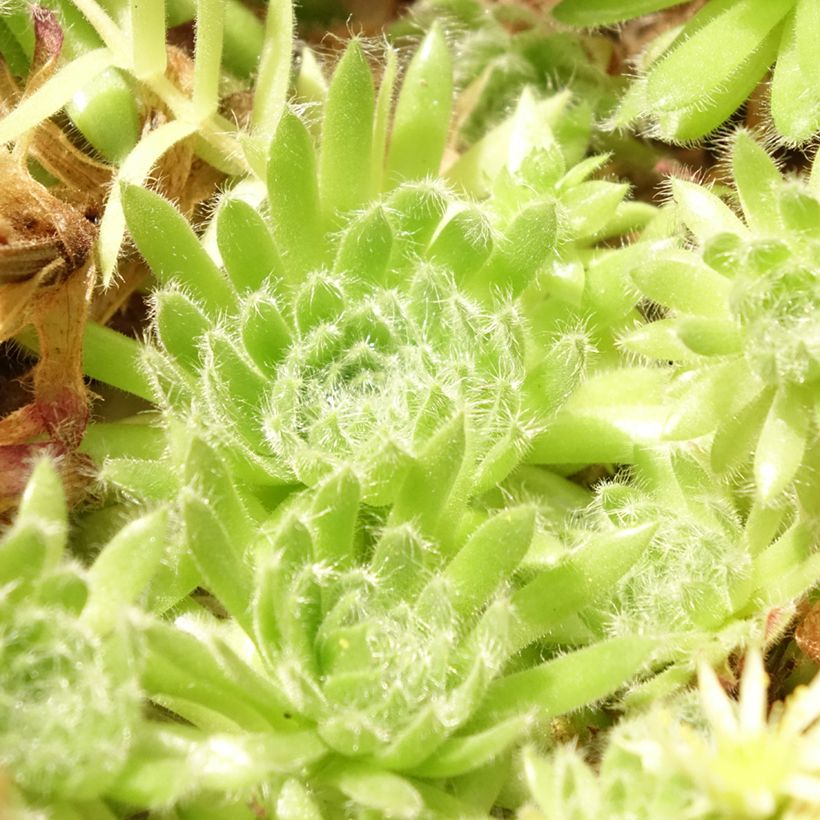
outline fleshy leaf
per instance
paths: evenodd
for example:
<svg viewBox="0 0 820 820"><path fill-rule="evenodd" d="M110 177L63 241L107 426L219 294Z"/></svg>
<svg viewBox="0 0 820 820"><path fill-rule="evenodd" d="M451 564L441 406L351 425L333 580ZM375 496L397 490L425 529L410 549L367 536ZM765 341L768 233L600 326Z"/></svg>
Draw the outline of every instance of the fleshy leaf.
<svg viewBox="0 0 820 820"><path fill-rule="evenodd" d="M234 285L239 292L255 290L267 281L281 281L285 275L285 268L271 235L263 219L253 207L240 199L227 198L219 209L217 217L217 242L224 265Z"/></svg>
<svg viewBox="0 0 820 820"><path fill-rule="evenodd" d="M207 586L219 599L239 623L248 623L249 594L252 587L250 572L238 552L243 547L230 536L205 500L189 492L183 500L183 512L188 542Z"/></svg>
<svg viewBox="0 0 820 820"><path fill-rule="evenodd" d="M483 606L498 586L505 581L516 568L530 546L534 532L535 514L532 509L522 508L502 512L485 523L474 533L445 570L444 576L453 587L452 599L455 610L463 616L469 616ZM499 550L498 545L503 541L505 549Z"/></svg>
<svg viewBox="0 0 820 820"><path fill-rule="evenodd" d="M164 349L182 365L193 370L201 362L200 347L201 338L212 326L211 321L198 304L180 290L165 290L155 295L155 324L158 337Z"/></svg>
<svg viewBox="0 0 820 820"><path fill-rule="evenodd" d="M158 194L136 185L121 183L122 203L129 231L139 250L159 280L164 283L176 281L196 295L210 311L229 310L235 306L235 296L229 284L202 246L187 221L170 203Z"/></svg>
<svg viewBox="0 0 820 820"><path fill-rule="evenodd" d="M673 195L684 223L700 242L704 243L712 237L721 233L733 233L745 238L748 234L748 230L742 222L720 198L703 186L680 179L672 179L671 184Z"/></svg>
<svg viewBox="0 0 820 820"><path fill-rule="evenodd" d="M540 718L548 718L582 706L611 694L639 671L662 645L659 641L635 636L611 639L557 658L535 667L499 679L492 684L469 728L475 729L529 709Z"/></svg>
<svg viewBox="0 0 820 820"><path fill-rule="evenodd" d="M806 73L801 64L801 50L798 44L797 21L795 14L791 14L787 20L782 33L777 61L771 81L771 110L773 119L778 131L791 142L802 143L809 139L820 127L820 93L817 84L811 85L806 83ZM811 36L810 31L805 31L807 38Z"/></svg>
<svg viewBox="0 0 820 820"><path fill-rule="evenodd" d="M788 13L791 3L787 0L761 4L755 0L738 0L722 12L673 47L650 70L647 92L648 101L654 110L686 109L692 107L706 95L719 90L741 67L746 58L758 49L774 26ZM732 48L720 48L718 44L727 42L731 38Z"/></svg>
<svg viewBox="0 0 820 820"><path fill-rule="evenodd" d="M453 89L451 56L441 29L434 24L417 50L408 68L397 103L387 163L387 179L391 185L405 179L418 179L438 173L449 128Z"/></svg>
<svg viewBox="0 0 820 820"><path fill-rule="evenodd" d="M759 494L764 503L772 500L784 490L793 479L801 463L806 446L806 439L809 429L809 420L799 388L783 387L777 392L760 435L755 453L754 472Z"/></svg>
<svg viewBox="0 0 820 820"><path fill-rule="evenodd" d="M168 525L166 510L160 509L133 522L124 528L107 544L90 569L87 578L91 594L81 617L98 632L104 632L113 627L120 612L131 603L135 601L147 586L160 564L166 545L165 539Z"/></svg>
<svg viewBox="0 0 820 820"><path fill-rule="evenodd" d="M764 149L746 131L739 131L735 136L732 148L732 168L734 178L747 223L753 230L765 233L771 230L777 223L779 217L775 197L775 192L782 182L782 178L774 162Z"/></svg>
<svg viewBox="0 0 820 820"><path fill-rule="evenodd" d="M632 275L637 285L646 296L663 305L681 312L702 316L713 316L722 317L728 315L728 301L731 288L731 282L704 264L693 254L680 251L667 253L655 262L650 262L634 270Z"/></svg>
<svg viewBox="0 0 820 820"><path fill-rule="evenodd" d="M717 429L712 443L711 462L716 472L721 473L740 467L752 454L771 405L774 391L768 388L735 413L723 419Z"/></svg>
<svg viewBox="0 0 820 820"><path fill-rule="evenodd" d="M377 285L385 282L393 241L393 232L383 208L375 207L350 223L341 240L333 268L334 273L338 275L346 274L369 286Z"/></svg>
<svg viewBox="0 0 820 820"><path fill-rule="evenodd" d="M553 11L554 16L560 21L567 24L587 27L609 25L661 10L677 4L681 0L563 0Z"/></svg>
<svg viewBox="0 0 820 820"><path fill-rule="evenodd" d="M282 820L322 820L322 815L319 808L309 792L298 780L290 779L285 784L280 791L276 804L276 816Z"/></svg>
<svg viewBox="0 0 820 820"><path fill-rule="evenodd" d="M442 517L457 478L462 468L465 449L464 417L459 415L431 440L417 462L413 464L406 476L391 511L389 523L393 525L406 521L415 521L425 534L434 535L440 531ZM447 524L452 527L453 522Z"/></svg>
<svg viewBox="0 0 820 820"><path fill-rule="evenodd" d="M123 771L112 789L112 796L129 804L157 807L173 803L192 793L203 790L236 791L250 788L264 782L274 774L294 772L323 755L325 749L314 733L306 732L286 734L260 733L202 735L185 727L166 727L143 730Z"/></svg>
<svg viewBox="0 0 820 820"><path fill-rule="evenodd" d="M302 120L291 111L285 111L278 124L270 149L267 170L268 203L277 246L287 258L287 268L294 267L292 277L299 282L299 273L303 273L317 263L323 256L315 152L311 135Z"/></svg>
<svg viewBox="0 0 820 820"><path fill-rule="evenodd" d="M313 534L314 559L337 569L351 565L354 559L354 540L360 497L360 486L351 470L343 469L327 479L316 491L311 510L310 527Z"/></svg>
<svg viewBox="0 0 820 820"><path fill-rule="evenodd" d="M528 717L512 717L481 733L449 739L424 763L412 771L415 776L430 777L454 777L476 769L490 761L520 739L529 721Z"/></svg>
<svg viewBox="0 0 820 820"><path fill-rule="evenodd" d="M362 206L370 196L371 180L372 123L375 106L373 79L360 43L354 40L347 48L332 77L325 106L322 133L322 147L318 172L320 196L325 220L328 225L337 225L340 215Z"/></svg>
<svg viewBox="0 0 820 820"><path fill-rule="evenodd" d="M346 795L361 805L389 816L400 818L416 818L423 809L423 799L409 781L395 774L378 769L372 769L363 764L349 763L328 777L331 783Z"/></svg>
<svg viewBox="0 0 820 820"><path fill-rule="evenodd" d="M558 566L543 571L511 597L516 617L516 623L511 641L513 650L522 648L541 637L548 635L552 628L583 607L592 603L614 585L634 564L649 545L656 531L655 525L647 523L634 528L596 534L591 540Z"/></svg>

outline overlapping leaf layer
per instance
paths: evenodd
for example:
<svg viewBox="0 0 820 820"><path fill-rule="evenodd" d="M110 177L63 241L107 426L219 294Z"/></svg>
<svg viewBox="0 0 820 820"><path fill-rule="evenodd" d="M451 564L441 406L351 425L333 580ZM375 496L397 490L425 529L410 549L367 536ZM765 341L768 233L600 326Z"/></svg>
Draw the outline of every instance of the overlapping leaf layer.
<svg viewBox="0 0 820 820"><path fill-rule="evenodd" d="M42 441L15 518L0 539L0 773L8 782L7 811L19 817L305 818L368 817L794 817L817 806L816 684L767 719L761 654L781 638L820 576L816 547L820 465L820 162L810 176L785 175L751 132L736 130L729 151L732 185L722 190L675 178L661 207L633 200L600 147L636 149L638 142L602 135L594 121L611 116L618 83L605 79L605 43L543 28L530 11L491 14L475 3L427 2L409 29L427 31L409 59L354 38L330 71L307 48L290 76L290 3L272 3L265 31L245 6L149 4L142 18L86 0L53 11L78 23L65 64L0 123L0 134L25 148L25 133L63 105L95 149L119 164L94 249L104 276L113 272L125 230L152 273L150 329L139 343L92 323L84 336L86 373L150 403L151 410L120 422L92 420L78 455ZM615 119L651 111L665 136L687 140L714 128L739 104L773 59L774 38L785 37L773 83L775 121L794 142L809 136L775 106L796 18L814 22L802 4L711 0L682 30L622 101ZM120 84L160 98L170 121L104 146L76 107L77 71L94 57L99 85L123 103ZM188 162L210 162L229 179L205 219L193 222L169 197L174 188L143 185L158 156L190 137ZM576 25L607 25L674 4L563 1L555 16ZM163 13L176 25L196 17L198 29L189 89L150 38L165 31ZM217 112L220 65L241 81L261 60L249 122L233 128ZM68 513L60 479L67 462L95 466L96 498ZM0 21L0 46L14 75L26 75L25 26L12 14ZM743 40L701 65L697 56L730 24ZM746 652L738 705L727 699L711 669L720 666L729 684ZM570 737L589 750L603 731L609 741L594 765L559 742ZM794 662L786 691L808 678L814 666ZM694 100L705 69L716 90ZM687 691L699 664L700 698ZM132 50L111 62L121 38Z"/></svg>

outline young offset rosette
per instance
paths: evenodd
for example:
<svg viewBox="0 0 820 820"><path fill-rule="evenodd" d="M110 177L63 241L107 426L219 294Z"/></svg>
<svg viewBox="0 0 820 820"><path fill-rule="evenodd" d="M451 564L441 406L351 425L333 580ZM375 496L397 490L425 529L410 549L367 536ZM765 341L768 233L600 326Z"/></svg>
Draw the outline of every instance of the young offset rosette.
<svg viewBox="0 0 820 820"><path fill-rule="evenodd" d="M699 664L698 691L652 707L648 712L625 719L611 730L595 772L579 752L566 744L544 759L531 748L523 757L523 767L532 802L518 815L523 820L558 816L575 820L592 820L599 817L625 818L724 817L767 818L777 816L794 820L815 816L820 806L816 761L820 707L820 679L801 687L768 708L767 678L760 649L755 648L746 653L736 697L729 697L721 680L707 663Z"/></svg>
<svg viewBox="0 0 820 820"><path fill-rule="evenodd" d="M638 703L691 680L696 655L707 656L717 664L739 645L758 639L764 630L767 640L776 640L794 612L794 602L810 592L820 572L820 559L816 547L816 524L791 500L772 506L758 500L751 503L713 473L707 453L673 444L641 451L627 479L602 482L594 502L586 511L588 526L600 526L601 519L629 527L648 520L656 522L655 534L631 571L623 576L595 606L583 612L568 634L586 634L597 639L634 634L679 636L675 662L654 679L629 694L627 701Z"/></svg>
<svg viewBox="0 0 820 820"><path fill-rule="evenodd" d="M0 537L0 766L10 783L11 799L63 812L68 816L110 816L101 800L124 768L140 720L141 694L138 678L140 651L127 627L129 606L138 601L164 556L166 516L162 509L133 520L106 542L92 564L87 568L65 557L69 533L66 508L60 480L52 464L44 460L36 466L21 501L16 520Z"/></svg>
<svg viewBox="0 0 820 820"><path fill-rule="evenodd" d="M609 110L615 105L623 81L607 70L614 51L612 41L602 34L585 35L576 32L558 31L546 14L526 3L489 4L481 0L424 0L413 4L408 13L389 28L391 39L400 43L404 37L438 24L442 26L459 57L454 66L455 88L466 90L464 117L459 129L459 140L469 144L480 139L488 129L509 114L510 104L528 86L551 94L564 89L571 90L577 101L571 116L565 118L559 127L564 134L582 129L594 119L594 115ZM579 153L572 159L580 160L584 153Z"/></svg>
<svg viewBox="0 0 820 820"><path fill-rule="evenodd" d="M730 158L743 220L712 192L692 183L673 179L672 189L680 217L692 239L692 247L664 253L631 274L642 295L664 307L666 315L623 336L624 348L654 359L675 362L677 372L666 393L670 411L662 434L668 440L686 441L711 434L712 467L719 473L738 472L745 477L750 458L756 498L770 504L795 485L807 510L817 512L817 410L820 405L820 206L815 173L809 181L783 178L768 154L743 130L734 137Z"/></svg>

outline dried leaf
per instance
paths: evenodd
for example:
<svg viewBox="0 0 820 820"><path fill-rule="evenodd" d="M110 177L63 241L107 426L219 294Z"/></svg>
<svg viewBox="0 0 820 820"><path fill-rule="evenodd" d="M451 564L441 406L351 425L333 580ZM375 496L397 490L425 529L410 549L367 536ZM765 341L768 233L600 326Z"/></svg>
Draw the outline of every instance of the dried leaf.
<svg viewBox="0 0 820 820"><path fill-rule="evenodd" d="M35 180L5 150L0 155L0 175L5 183L0 189L0 340L5 340L31 323L39 338L41 358L34 370L34 396L31 402L0 420L0 511L13 506L37 457L45 453L59 459L64 479L72 486L77 486L84 471L84 459L76 454L88 420L88 399L82 371L82 340L93 277L90 253L96 230L81 211L62 201Z"/></svg>
<svg viewBox="0 0 820 820"><path fill-rule="evenodd" d="M795 631L795 641L802 652L816 663L820 663L820 602L815 602L808 611L801 619Z"/></svg>

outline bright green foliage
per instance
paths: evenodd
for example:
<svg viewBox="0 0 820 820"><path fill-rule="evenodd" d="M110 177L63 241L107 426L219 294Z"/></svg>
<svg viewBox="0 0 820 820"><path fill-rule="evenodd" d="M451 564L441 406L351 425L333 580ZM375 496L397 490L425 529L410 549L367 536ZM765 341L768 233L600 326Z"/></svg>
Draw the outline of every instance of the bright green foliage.
<svg viewBox="0 0 820 820"><path fill-rule="evenodd" d="M125 232L120 183L143 185L163 155L187 137L198 158L228 176L240 175L265 164L261 157L285 107L290 85L293 9L289 0L273 1L264 28L252 10L236 0L176 0L166 9L163 0L134 0L102 6L95 0L50 0L55 12L34 25L34 6L0 21L0 55L29 83L16 106L0 120L0 144L14 143L23 156L27 151L27 133L63 109L75 122L91 146L116 165L114 183L100 219L94 250L94 263L106 288L113 282ZM222 95L244 84L224 76L226 68L254 81L250 134L220 113ZM166 27L195 17L195 45L191 77L183 60L167 60ZM37 27L45 33L37 50L45 71L24 76L37 67L31 61ZM34 176L43 176L43 170L35 161L32 165ZM143 124L139 118L153 111L163 111L159 118L151 114ZM66 45L59 53L50 54L62 42ZM9 83L8 100L17 95Z"/></svg>
<svg viewBox="0 0 820 820"><path fill-rule="evenodd" d="M387 164L387 180L418 178L437 174L448 134L453 93L451 55L439 28L434 28L432 34L427 37L408 68L396 109Z"/></svg>
<svg viewBox="0 0 820 820"><path fill-rule="evenodd" d="M600 595L631 567L652 532L644 526L593 534L577 555L553 568L532 569L523 583L514 580L541 529L533 506L510 506L493 515L468 510L458 496L457 478L466 460L464 419L460 416L432 439L398 490L396 503L381 511L360 505L361 487L349 468L330 473L315 489L293 496L249 538L239 540L223 501L231 489L212 472L206 489L186 495L184 511L198 572L234 619L227 624L195 609L171 623L147 618L137 626L147 649L141 680L147 694L193 724L196 730L159 722L145 728L111 794L137 807L157 806L215 788L224 793L234 789L285 816L287 803L298 798L302 816L334 816L343 803L393 816L452 816L489 811L503 782L510 750L545 720L606 696L648 663L660 649L659 641L627 636L539 662L525 670L507 669L510 658ZM599 582L565 594L566 577L618 542L628 558L595 566ZM480 797L459 790L460 780L475 770L493 771L494 792ZM207 452L197 443L190 451L204 477ZM178 771L171 783L159 775ZM546 610L535 601L554 601Z"/></svg>
<svg viewBox="0 0 820 820"><path fill-rule="evenodd" d="M590 312L584 299L585 249L600 238L645 224L648 211L628 209L625 185L589 179L603 159L569 168L567 155L582 152L585 136L578 133L566 145L556 136L570 103L566 94L540 101L525 92L512 116L476 143L445 171L450 184L430 179L442 161L441 121L449 115L448 83L440 79L434 89L423 73L449 71L449 56L435 27L414 58L399 96L394 132L386 149L371 138L374 97L372 80L358 43L351 44L329 84L319 142L295 112L284 114L271 145L267 179L267 205L261 216L239 197L227 197L216 213L216 238L226 278L178 213L158 196L131 185L123 188L122 199L131 234L160 281L175 286L156 295L156 335L165 356L146 359L159 403L171 414L184 419L221 452L245 481L266 485L313 484L342 466L354 470L368 503L387 504L426 443L456 416L464 415L468 464L457 479L461 497L471 498L504 478L520 461L531 440L584 375L593 343L614 349L615 332L605 323L582 326ZM411 138L423 165L408 164L406 129L422 110L431 111L429 126ZM356 187L345 177L355 166ZM628 304L622 322L635 316Z"/></svg>
<svg viewBox="0 0 820 820"><path fill-rule="evenodd" d="M108 161L121 162L137 141L139 130L139 115L133 90L124 74L116 69L109 68L76 93L66 107L66 112L91 145ZM72 60L103 45L101 38L70 0L51 0L43 5L53 10L64 33L61 56L67 60ZM108 123L118 123L114 129Z"/></svg>
<svg viewBox="0 0 820 820"><path fill-rule="evenodd" d="M610 592L602 606L581 615L584 627L598 637L640 634L690 633L691 637L678 660L688 665L694 641L702 644L702 650L719 658L744 630L754 631L756 622L744 619L769 607L785 605L817 576L820 565L810 546L812 529L790 503L773 510L757 502L747 510L744 503L716 481L705 458L684 450L656 448L640 455L629 482L604 483L587 514L629 527L648 520L658 522L652 539L631 571Z"/></svg>
<svg viewBox="0 0 820 820"><path fill-rule="evenodd" d="M100 466L99 510L77 510L71 542L58 480L47 462L37 466L15 523L0 540L0 768L13 780L12 799L66 818L153 815L170 818L477 817L528 810L520 769L546 817L763 817L789 810L813 763L814 690L790 719L763 724L760 663L750 654L738 715L701 668L705 721L686 693L698 659L720 665L739 649L776 640L817 577L820 248L820 161L809 179L786 178L746 131L731 140L736 202L727 203L705 186L673 179L671 201L661 208L628 200L629 185L608 179L610 155L590 155L592 120L615 101L602 40L552 32L525 9L441 0L421 5L417 22L429 33L404 67L390 45L379 72L364 41L352 41L329 76L309 49L290 78L291 6L274 3L264 28L245 6L200 1L193 99L179 101L162 82L162 2L134 17L135 4L112 5L110 19L91 0L79 0L106 47L55 79L87 82L79 68L111 71L117 36L130 57L115 64L169 104L174 120L151 131L122 164L101 229L101 256L112 265L125 226L154 275L150 338L143 344L94 325L85 336L88 374L155 403L155 412L123 422L91 424L83 448ZM775 57L780 35L792 37L775 70L773 107L813 77L809 55L814 12L801 1L713 0L660 51L617 115L641 114L649 100L666 135L681 139L712 128L736 108ZM202 231L143 183L160 153L193 134L199 151L248 176L231 179ZM221 63L247 77L261 52L251 132L238 135L217 115ZM544 747L562 728L610 730L618 709L631 713L609 733L598 774L566 749L546 762L522 746ZM560 3L556 14L579 25L606 24L673 5L659 1ZM37 123L37 91L0 128L17 136ZM178 0L165 6L170 24L192 19L194 7ZM10 23L0 22L0 46L11 54ZM611 138L605 145L632 153L636 143ZM736 28L734 49L713 46ZM63 555L75 546L84 566Z"/></svg>
<svg viewBox="0 0 820 820"><path fill-rule="evenodd" d="M113 162L120 162L137 141L139 126L138 112L133 92L125 76L118 69L108 68L76 92L66 107L66 112L92 146L106 159ZM103 46L102 41L97 33L70 0L51 0L43 5L56 15L56 22L63 28L62 56L69 61ZM8 28L7 36L0 38L0 52L18 76L25 77L29 72L34 43L34 28L30 10L21 4L21 8L16 13L14 21L4 17L0 24ZM117 128L109 127L109 122L117 122ZM23 59L17 59L18 52Z"/></svg>
<svg viewBox="0 0 820 820"><path fill-rule="evenodd" d="M466 144L472 143L508 114L510 103L528 86L551 94L569 87L577 98L574 109L562 124L563 129L583 128L591 120L593 112L607 111L616 103L619 82L605 71L611 55L611 45L602 37L560 33L545 24L544 17L523 4L486 4L476 0L425 0L414 6L412 16L393 25L390 33L399 43L404 35L436 25L442 27L456 44L455 83L457 88L465 90L465 118L459 135Z"/></svg>
<svg viewBox="0 0 820 820"><path fill-rule="evenodd" d="M683 181L673 181L673 193L680 218L696 243L695 248L659 255L653 263L633 273L634 282L643 294L670 311L664 319L641 327L623 337L623 347L645 356L677 362L677 372L666 393L670 410L663 433L667 440L688 440L714 433L711 446L713 468L719 473L748 472L750 456L757 497L765 503L774 502L793 482L804 457L810 474L814 468L811 444L817 434L816 415L820 394L820 282L818 278L820 202L812 191L798 180L783 179L767 153L743 130L732 141L732 164L744 221L737 218L712 192ZM808 499L814 490L807 489L806 502L813 511L817 506Z"/></svg>
<svg viewBox="0 0 820 820"><path fill-rule="evenodd" d="M563 0L555 13L556 17L563 22L581 26L609 25L625 21L641 15L659 11L679 3L679 0Z"/></svg>
<svg viewBox="0 0 820 820"><path fill-rule="evenodd" d="M530 749L523 757L523 767L534 804L519 813L522 820L557 817L573 820L593 820L600 817L669 820L680 817L705 818L798 818L815 816L818 810L816 765L818 698L818 681L797 691L767 714L766 688L767 680L759 650L752 650L747 657L737 701L728 697L711 668L703 664L699 670L699 699L692 694L655 706L644 714L624 721L610 732L597 776L577 751L564 746L546 760Z"/></svg>
<svg viewBox="0 0 820 820"><path fill-rule="evenodd" d="M613 123L621 126L638 119L646 122L652 131L665 139L682 142L698 139L719 127L746 99L774 63L771 87L771 111L777 131L789 143L804 143L820 129L820 80L816 66L816 44L820 35L820 13L815 0L710 0L690 21L678 29L660 36L644 55L643 72L621 104ZM670 0L563 0L553 12L559 21L581 26L609 25L674 5Z"/></svg>
<svg viewBox="0 0 820 820"><path fill-rule="evenodd" d="M140 710L137 650L125 627L125 611L149 582L161 560L164 547L165 523L161 512L146 516L125 527L101 552L89 571L63 557L67 535L67 516L59 480L51 464L43 460L36 467L24 495L15 524L0 539L0 742L0 765L32 802L83 801L87 806L110 787L124 765Z"/></svg>
<svg viewBox="0 0 820 820"><path fill-rule="evenodd" d="M513 323L511 328L482 312L481 306L462 298L445 272L421 269L419 279L411 282L411 295L404 299L387 290L359 303L334 320L331 328L320 322L301 335L277 369L269 393L270 406L263 421L265 437L276 457L303 483L314 484L323 473L342 463L362 470L368 499L390 500L392 493L387 483L398 481L412 458L441 424L462 407L466 408L474 465L470 473L491 472L484 482L493 482L493 464L485 462L493 446L504 439L513 454L526 446L528 422L516 393L525 378ZM443 308L429 310L430 302L439 302Z"/></svg>
<svg viewBox="0 0 820 820"><path fill-rule="evenodd" d="M225 68L243 78L247 77L256 69L259 56L263 49L264 39L263 27L258 18L251 10L235 0L224 0L223 56ZM166 20L169 27L178 26L192 21L196 18L197 4L194 0L167 0L165 7Z"/></svg>
<svg viewBox="0 0 820 820"><path fill-rule="evenodd" d="M53 12L62 34L61 60L67 64L85 54L101 48L123 46L115 27L120 26L132 40L132 54L119 55L118 68L107 68L72 92L65 106L66 113L92 147L107 161L120 165L137 143L140 135L141 102L135 78L154 81L163 73L166 62L165 26L178 26L198 19L197 72L201 75L207 65L212 69L210 79L195 78L194 86L209 85L204 114L212 114L217 98L216 82L221 67L242 79L247 79L257 68L265 43L263 26L253 11L236 0L224 0L217 5L191 0L171 0L166 4L105 3L101 4L68 0L48 0L41 5ZM29 74L34 49L35 27L28 4L19 3L13 12L0 18L0 53L17 77L24 78ZM217 20L210 12L218 10ZM93 19L84 16L93 11Z"/></svg>
<svg viewBox="0 0 820 820"><path fill-rule="evenodd" d="M323 115L321 150L318 166L318 188L325 224L329 227L337 227L337 217L363 205L369 197L371 183L370 176L375 94L371 72L360 44L354 40L347 48L331 80ZM299 170L306 174L310 173L310 167Z"/></svg>
<svg viewBox="0 0 820 820"><path fill-rule="evenodd" d="M51 797L89 799L105 790L124 762L130 728L139 711L138 692L123 661L127 659L127 646L118 647L114 638L104 642L51 602L45 606L30 603L14 606L4 601L0 634L3 667L2 684L4 698L0 760L13 774L18 785L31 794Z"/></svg>

